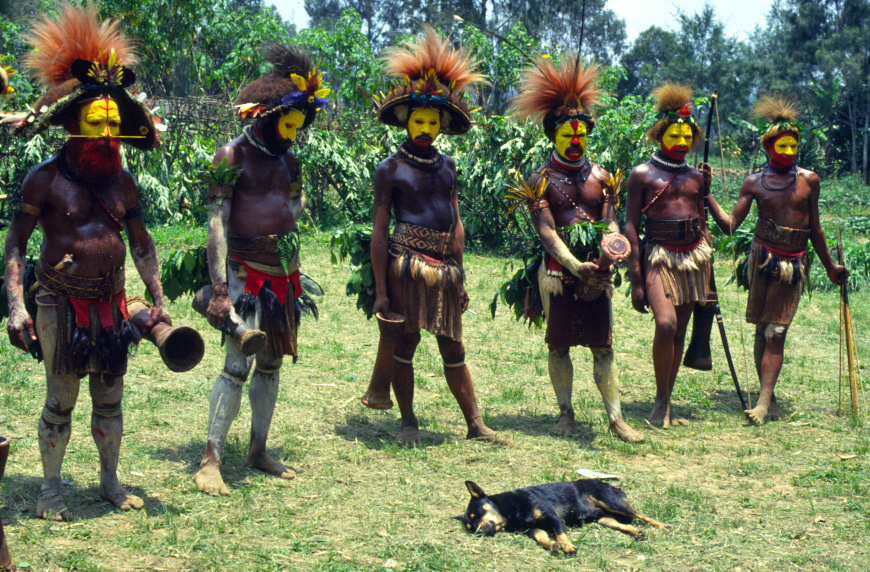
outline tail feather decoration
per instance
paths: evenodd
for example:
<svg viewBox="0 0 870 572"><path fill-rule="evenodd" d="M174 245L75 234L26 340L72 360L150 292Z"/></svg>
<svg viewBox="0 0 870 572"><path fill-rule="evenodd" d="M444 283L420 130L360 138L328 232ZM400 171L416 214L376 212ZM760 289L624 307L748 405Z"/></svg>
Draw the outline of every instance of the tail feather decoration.
<svg viewBox="0 0 870 572"><path fill-rule="evenodd" d="M301 48L294 45L289 45L271 44L265 47L265 57L273 67L273 73L289 79L294 74L305 77L314 69L314 65L310 55Z"/></svg>
<svg viewBox="0 0 870 572"><path fill-rule="evenodd" d="M385 74L411 82L424 78L433 72L439 82L449 87L451 91L464 91L468 86L485 81L485 76L477 71L478 65L467 49L453 49L446 39L441 38L430 25L423 25L423 34L403 42L400 46L388 48L385 53Z"/></svg>
<svg viewBox="0 0 870 572"><path fill-rule="evenodd" d="M541 120L548 114L561 107L568 109L579 109L591 113L592 107L599 104L599 98L605 93L597 85L601 69L596 65L585 67L581 60L568 53L558 68L551 58L537 57L534 66L526 68L523 72L520 94L511 101L511 109L520 117Z"/></svg>
<svg viewBox="0 0 870 572"><path fill-rule="evenodd" d="M99 63L107 67L113 49L118 63L128 66L138 63L138 58L134 53L131 45L121 32L119 20L98 22L97 6L93 4L79 8L65 1L62 6L63 17L55 21L45 16L35 23L26 40L36 48L28 53L24 60L25 65L30 68L45 87L50 88L57 86L73 78L72 65L78 59Z"/></svg>

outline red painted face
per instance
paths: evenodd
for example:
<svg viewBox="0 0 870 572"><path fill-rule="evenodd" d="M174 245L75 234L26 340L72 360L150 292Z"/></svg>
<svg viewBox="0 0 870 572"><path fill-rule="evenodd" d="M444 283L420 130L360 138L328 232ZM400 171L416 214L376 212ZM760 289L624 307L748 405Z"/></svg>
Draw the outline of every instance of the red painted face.
<svg viewBox="0 0 870 572"><path fill-rule="evenodd" d="M770 165L775 168L781 170L791 168L796 159L798 142L792 133L783 133L775 138L769 145L768 149L770 156Z"/></svg>

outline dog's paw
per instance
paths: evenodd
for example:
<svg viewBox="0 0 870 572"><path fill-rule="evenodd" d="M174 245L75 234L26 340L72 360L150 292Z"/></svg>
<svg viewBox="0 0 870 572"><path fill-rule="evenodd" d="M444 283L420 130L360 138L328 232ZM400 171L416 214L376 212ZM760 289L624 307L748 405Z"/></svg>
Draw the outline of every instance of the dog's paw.
<svg viewBox="0 0 870 572"><path fill-rule="evenodd" d="M566 540L561 542L554 542L552 549L554 553L564 552L566 554L577 554L577 549L568 541Z"/></svg>

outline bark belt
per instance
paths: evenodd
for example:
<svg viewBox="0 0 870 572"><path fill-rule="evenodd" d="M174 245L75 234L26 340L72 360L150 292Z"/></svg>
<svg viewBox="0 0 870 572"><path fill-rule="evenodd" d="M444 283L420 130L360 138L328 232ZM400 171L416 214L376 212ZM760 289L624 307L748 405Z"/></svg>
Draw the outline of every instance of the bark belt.
<svg viewBox="0 0 870 572"><path fill-rule="evenodd" d="M673 220L659 220L646 218L644 230L647 241L651 243L678 241L693 242L701 238L701 231L700 218L696 217L691 219Z"/></svg>
<svg viewBox="0 0 870 572"><path fill-rule="evenodd" d="M455 235L452 231L443 232L410 223L398 222L391 237L390 242L409 249L426 253L436 254L443 258L449 258L452 254Z"/></svg>
<svg viewBox="0 0 870 572"><path fill-rule="evenodd" d="M778 225L771 220L758 218L755 229L755 237L780 248L787 251L801 251L806 249L810 233L810 229L795 229Z"/></svg>
<svg viewBox="0 0 870 572"><path fill-rule="evenodd" d="M230 251L244 253L277 253L278 244L280 239L283 235L278 234L264 235L240 235L232 233L227 233L227 246Z"/></svg>
<svg viewBox="0 0 870 572"><path fill-rule="evenodd" d="M57 270L41 258L36 264L35 270L37 279L41 286L50 291L71 298L94 300L108 300L118 293L123 291L125 286L125 276L123 267L99 277L87 277L68 274Z"/></svg>

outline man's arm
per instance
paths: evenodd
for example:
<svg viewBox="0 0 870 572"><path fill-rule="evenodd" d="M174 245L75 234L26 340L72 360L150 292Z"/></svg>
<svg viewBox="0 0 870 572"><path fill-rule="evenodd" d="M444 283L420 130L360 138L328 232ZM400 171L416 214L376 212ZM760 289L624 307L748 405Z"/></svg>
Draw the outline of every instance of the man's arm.
<svg viewBox="0 0 870 572"><path fill-rule="evenodd" d="M639 229L641 217L642 202L645 188L645 172L639 171L640 167L635 167L630 174L627 185L625 235L630 244L631 250L628 260L631 285L632 304L635 310L641 313L647 313L646 304L645 280L643 275L639 242Z"/></svg>
<svg viewBox="0 0 870 572"><path fill-rule="evenodd" d="M209 324L216 328L221 328L232 307L232 302L229 298L226 268L226 261L228 252L226 235L228 222L231 213L232 195L232 188L214 187L209 189L209 201L207 247L207 256L209 267L209 273L212 284L213 292L207 311L207 317ZM230 167L236 166L233 150L229 145L218 150L213 160L213 164L218 167L225 159Z"/></svg>
<svg viewBox="0 0 870 572"><path fill-rule="evenodd" d="M13 214L12 221L6 237L5 250L6 263L5 278L8 299L9 315L7 326L12 343L25 351L30 342L37 339L32 317L27 312L24 301L24 285L25 259L27 243L40 217L36 213L43 209L49 184L49 178L38 172L31 172L24 180L21 190L22 202L30 207L27 211L20 209Z"/></svg>
<svg viewBox="0 0 870 572"><path fill-rule="evenodd" d="M722 231L730 236L744 221L750 210L753 198L752 190L753 186L748 176L742 186L737 200L729 216L715 199L712 193L708 194L707 200L710 214Z"/></svg>
<svg viewBox="0 0 870 572"><path fill-rule="evenodd" d="M388 159L380 164L375 174L374 185L374 218L370 249L371 259L376 291L376 298L373 309L374 313L389 313L390 307L387 286L388 237L392 203L391 172L391 167Z"/></svg>
<svg viewBox="0 0 870 572"><path fill-rule="evenodd" d="M848 277L848 270L842 265L834 264L828 248L825 235L821 225L818 207L818 201L820 193L820 183L818 174L810 172L806 175L806 179L809 184L811 190L809 200L809 216L810 238L814 249L819 259L826 271L832 283L839 284L842 276Z"/></svg>
<svg viewBox="0 0 870 572"><path fill-rule="evenodd" d="M455 164L451 158L449 163L454 175L454 186L452 200L452 206L454 213L454 240L452 256L459 266L463 267L465 233L459 212L458 195L458 178L456 172ZM463 313L467 310L470 300L465 287L464 283L459 285L459 299Z"/></svg>
<svg viewBox="0 0 870 572"><path fill-rule="evenodd" d="M557 234L555 222L549 207L546 207L535 211L531 214L534 225L544 247L551 256L572 274L592 286L602 290L607 288L610 282L610 272L598 272L596 264L589 262L581 262L571 253L568 247ZM536 190L541 183L541 177L533 175L530 179L529 186ZM542 196L542 200L546 200L550 196L548 191Z"/></svg>
<svg viewBox="0 0 870 572"><path fill-rule="evenodd" d="M136 214L130 218L124 219L132 258L139 274L149 293L153 303L151 310L151 318L146 326L148 330L159 322L171 325L171 320L167 311L161 283L159 279L159 264L154 243L145 226L139 205L139 193L131 176L125 175L119 179L128 209L137 209Z"/></svg>
<svg viewBox="0 0 870 572"><path fill-rule="evenodd" d="M617 221L616 203L606 199L602 201L600 221L607 225L610 232L619 233L619 227ZM596 178L602 183L604 197L615 197L619 189L610 189L608 186L611 176L605 169L598 167L599 173Z"/></svg>

